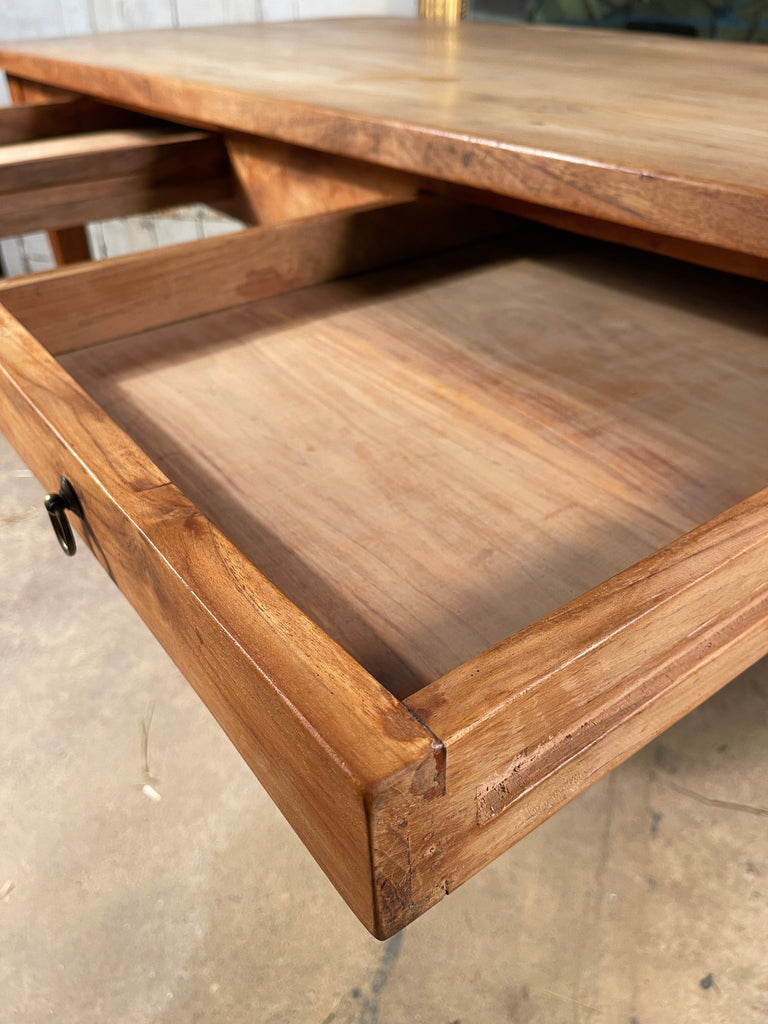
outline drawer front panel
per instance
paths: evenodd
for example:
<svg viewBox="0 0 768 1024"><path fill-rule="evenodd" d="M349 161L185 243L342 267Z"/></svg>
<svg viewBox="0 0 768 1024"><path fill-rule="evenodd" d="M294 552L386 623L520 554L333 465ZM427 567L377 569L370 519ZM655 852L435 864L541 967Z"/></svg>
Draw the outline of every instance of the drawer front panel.
<svg viewBox="0 0 768 1024"><path fill-rule="evenodd" d="M283 596L209 522L10 315L0 308L0 427L46 489L57 491L61 475L69 480L83 508L83 520L70 515L70 521L184 673L355 913L374 932L392 931L372 877L371 836L376 833L376 817L403 813L393 805L434 790L435 756L432 740L409 713ZM386 800L386 779L397 777L392 802Z"/></svg>

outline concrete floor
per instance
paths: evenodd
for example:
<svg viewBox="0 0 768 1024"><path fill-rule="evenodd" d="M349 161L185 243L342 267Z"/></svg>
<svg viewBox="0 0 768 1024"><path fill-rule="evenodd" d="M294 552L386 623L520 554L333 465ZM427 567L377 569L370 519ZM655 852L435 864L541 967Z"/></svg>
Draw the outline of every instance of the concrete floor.
<svg viewBox="0 0 768 1024"><path fill-rule="evenodd" d="M0 645L3 683L0 694L0 1022L78 1024L186 1024L190 1022L360 1024L493 1024L504 1021L519 1024L672 1024L768 1021L768 661L754 667L386 945L374 941L353 918L198 699L86 550L71 561L61 555L42 509L40 488L4 442L0 442ZM147 756L160 801L144 793L139 723L153 706Z"/></svg>

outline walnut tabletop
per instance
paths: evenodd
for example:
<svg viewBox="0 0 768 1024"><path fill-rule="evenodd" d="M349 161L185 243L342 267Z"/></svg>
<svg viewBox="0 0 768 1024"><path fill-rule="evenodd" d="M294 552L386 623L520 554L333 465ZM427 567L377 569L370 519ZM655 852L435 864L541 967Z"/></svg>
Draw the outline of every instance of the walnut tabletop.
<svg viewBox="0 0 768 1024"><path fill-rule="evenodd" d="M180 120L261 135L588 216L755 255L768 256L768 51L738 44L591 30L470 23L452 29L412 20L344 20L125 33L12 44L0 48L0 64L10 73Z"/></svg>

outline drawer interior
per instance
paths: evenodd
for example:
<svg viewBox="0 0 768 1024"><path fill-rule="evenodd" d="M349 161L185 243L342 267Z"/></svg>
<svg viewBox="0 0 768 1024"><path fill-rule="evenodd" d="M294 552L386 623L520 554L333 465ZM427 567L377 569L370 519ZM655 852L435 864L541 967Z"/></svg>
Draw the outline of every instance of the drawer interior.
<svg viewBox="0 0 768 1024"><path fill-rule="evenodd" d="M63 365L171 478L277 585L398 697L412 692L761 488L766 482L765 443L768 436L768 352L765 285L544 229L179 322L63 355Z"/></svg>

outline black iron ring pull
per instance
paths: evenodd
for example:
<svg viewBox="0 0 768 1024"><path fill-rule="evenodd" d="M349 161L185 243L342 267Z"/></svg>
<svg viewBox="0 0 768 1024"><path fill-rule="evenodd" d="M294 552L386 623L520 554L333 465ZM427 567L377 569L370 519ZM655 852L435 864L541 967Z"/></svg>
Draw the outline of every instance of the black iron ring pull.
<svg viewBox="0 0 768 1024"><path fill-rule="evenodd" d="M69 482L65 477L61 477L59 492L46 495L44 503L56 536L62 549L67 556L74 556L77 550L75 538L66 514L68 510L82 518L83 512L78 498Z"/></svg>

